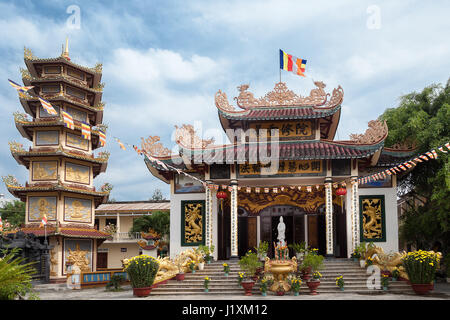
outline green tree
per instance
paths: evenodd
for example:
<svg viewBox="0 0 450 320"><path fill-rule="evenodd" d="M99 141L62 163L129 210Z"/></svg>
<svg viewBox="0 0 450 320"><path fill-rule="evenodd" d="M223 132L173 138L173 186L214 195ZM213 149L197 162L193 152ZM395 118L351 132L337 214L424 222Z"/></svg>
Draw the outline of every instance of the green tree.
<svg viewBox="0 0 450 320"><path fill-rule="evenodd" d="M129 232L147 232L151 228L162 236L169 235L170 229L170 213L168 212L158 211L150 215L146 215L138 218L134 220L132 228Z"/></svg>
<svg viewBox="0 0 450 320"><path fill-rule="evenodd" d="M407 194L413 199L418 200L421 205L415 206L404 215L400 232L400 236L409 243L414 243L421 248L429 249L435 241L440 241L443 245L444 251L448 250L450 243L450 192L450 153L445 154L438 151L438 159L418 163L415 169L404 175L399 177L399 195ZM414 92L401 97L399 107L387 109L380 118L387 121L389 132L386 142L386 146L391 146L397 143L407 142L416 144L418 154L422 154L450 142L450 78L446 85L434 84L425 88L420 92Z"/></svg>
<svg viewBox="0 0 450 320"><path fill-rule="evenodd" d="M6 220L13 226L17 226L18 228L21 224L25 223L25 203L21 201L17 200L15 200L11 202L5 202L1 208L0 209L0 214L2 218L3 221Z"/></svg>

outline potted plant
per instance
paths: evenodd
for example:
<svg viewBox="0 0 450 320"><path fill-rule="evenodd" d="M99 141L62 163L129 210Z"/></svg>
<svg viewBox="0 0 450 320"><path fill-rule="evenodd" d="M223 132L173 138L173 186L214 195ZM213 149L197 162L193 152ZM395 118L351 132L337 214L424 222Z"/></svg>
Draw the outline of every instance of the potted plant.
<svg viewBox="0 0 450 320"><path fill-rule="evenodd" d="M213 251L214 253L215 246L213 245L209 246L201 245L200 244L199 249L204 255L204 262L205 260L207 264L210 264L213 257L212 256Z"/></svg>
<svg viewBox="0 0 450 320"><path fill-rule="evenodd" d="M307 280L307 285L310 290L310 295L317 295L317 288L320 284L320 279L322 276L320 272L319 271L315 271L312 276L312 280L311 278L308 282Z"/></svg>
<svg viewBox="0 0 450 320"><path fill-rule="evenodd" d="M299 294L300 289L302 282L301 278L295 277L291 279L291 289L294 293L294 296L298 296Z"/></svg>
<svg viewBox="0 0 450 320"><path fill-rule="evenodd" d="M197 266L199 271L202 271L204 268L205 261L202 255L202 250L200 250L200 246L199 248L195 249L195 253L200 256L201 256L198 261Z"/></svg>
<svg viewBox="0 0 450 320"><path fill-rule="evenodd" d="M300 242L302 243L297 243L289 244L288 247L292 249L296 253L296 257L299 262L301 262L302 261L305 254L308 251L307 246L305 242Z"/></svg>
<svg viewBox="0 0 450 320"><path fill-rule="evenodd" d="M404 267L409 279L411 285L414 291L418 294L425 294L433 289L433 281L440 258L438 254L433 251L427 251L419 250L417 251L409 252L406 256L402 261Z"/></svg>
<svg viewBox="0 0 450 320"><path fill-rule="evenodd" d="M259 267L262 267L262 263L259 260L257 254L250 251L248 251L245 256L244 256L239 260L239 264L241 268L245 273L248 277L251 277L255 282L257 278L256 271Z"/></svg>
<svg viewBox="0 0 450 320"><path fill-rule="evenodd" d="M370 257L368 257L365 261L365 266L367 267L373 265L373 259Z"/></svg>
<svg viewBox="0 0 450 320"><path fill-rule="evenodd" d="M244 274L243 272L239 272L238 275L238 281L239 287L243 288L242 287L242 284L241 284L244 278Z"/></svg>
<svg viewBox="0 0 450 320"><path fill-rule="evenodd" d="M335 280L336 280L336 285L341 289L339 290L344 291L344 287L345 283L342 275L338 276Z"/></svg>
<svg viewBox="0 0 450 320"><path fill-rule="evenodd" d="M351 259L352 258L354 262L358 262L361 257L361 255L356 248L352 253L351 255Z"/></svg>
<svg viewBox="0 0 450 320"><path fill-rule="evenodd" d="M365 242L361 242L355 249L355 251L359 253L360 257L359 263L360 261L360 267L363 268L365 267L366 263L365 258L366 260L366 253L367 251L366 244Z"/></svg>
<svg viewBox="0 0 450 320"><path fill-rule="evenodd" d="M395 267L392 271L392 281L397 281L397 279L398 279L400 275L400 271L399 271L398 267Z"/></svg>
<svg viewBox="0 0 450 320"><path fill-rule="evenodd" d="M130 259L126 262L124 270L126 271L130 280L134 295L140 297L144 297L149 295L151 291L154 280L159 268L159 264L157 260L153 257L143 254L142 255L136 256Z"/></svg>
<svg viewBox="0 0 450 320"><path fill-rule="evenodd" d="M388 290L389 280L389 276L386 274L382 274L381 277L381 284L383 288L384 291L387 291Z"/></svg>
<svg viewBox="0 0 450 320"><path fill-rule="evenodd" d="M263 277L260 282L260 289L262 296L266 296L267 295L267 291L269 284L270 286L270 281L267 277Z"/></svg>
<svg viewBox="0 0 450 320"><path fill-rule="evenodd" d="M261 261L265 261L265 259L267 256L268 246L268 242L266 241L262 241L258 244L260 245L256 248L258 257Z"/></svg>
<svg viewBox="0 0 450 320"><path fill-rule="evenodd" d="M204 279L204 291L207 292L209 291L209 285L210 279L207 275Z"/></svg>
<svg viewBox="0 0 450 320"><path fill-rule="evenodd" d="M319 255L313 251L309 251L304 257L301 267L302 275L302 279L306 281L310 279L310 274L321 269L323 265L323 261L324 257L321 255Z"/></svg>
<svg viewBox="0 0 450 320"><path fill-rule="evenodd" d="M239 260L239 264L242 270L244 270L245 278L241 281L241 285L245 288L245 295L249 296L252 295L251 291L258 277L255 275L257 268L262 266L262 264L259 260L257 254L250 251L248 251L245 256L244 256Z"/></svg>
<svg viewBox="0 0 450 320"><path fill-rule="evenodd" d="M224 268L223 270L225 274L225 276L228 276L230 271L230 267L227 263L223 263L223 268Z"/></svg>
<svg viewBox="0 0 450 320"><path fill-rule="evenodd" d="M188 266L192 273L195 273L195 269L196 265L194 261L190 261L192 262L189 262Z"/></svg>

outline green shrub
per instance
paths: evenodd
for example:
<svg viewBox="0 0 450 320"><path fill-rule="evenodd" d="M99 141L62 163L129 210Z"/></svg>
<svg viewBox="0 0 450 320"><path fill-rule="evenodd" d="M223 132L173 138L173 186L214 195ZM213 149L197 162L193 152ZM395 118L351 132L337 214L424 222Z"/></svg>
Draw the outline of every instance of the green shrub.
<svg viewBox="0 0 450 320"><path fill-rule="evenodd" d="M244 270L247 276L250 277L255 275L256 271L257 268L262 267L262 264L259 260L257 254L250 251L248 251L245 256L244 256L239 260L239 264L242 270Z"/></svg>
<svg viewBox="0 0 450 320"><path fill-rule="evenodd" d="M125 281L124 277L122 275L118 274L114 274L113 276L112 274L110 281L107 283L106 288L107 290L112 291L121 291L121 283Z"/></svg>
<svg viewBox="0 0 450 320"><path fill-rule="evenodd" d="M124 261L125 266L125 270L129 276L131 284L133 288L139 288L150 287L153 283L159 268L159 264L157 260L153 257L144 254L142 255L136 256L128 260Z"/></svg>
<svg viewBox="0 0 450 320"><path fill-rule="evenodd" d="M313 253L307 253L302 263L302 269L307 269L305 268L311 267L312 272L313 271L317 271L321 269L322 270L324 257L321 255L320 255Z"/></svg>
<svg viewBox="0 0 450 320"><path fill-rule="evenodd" d="M0 300L13 300L19 296L23 297L27 294L32 292L32 284L31 286L32 275L37 272L33 266L34 262L27 263L25 258L18 256L20 249L15 248L8 252L6 250L2 251L3 258L0 258Z"/></svg>

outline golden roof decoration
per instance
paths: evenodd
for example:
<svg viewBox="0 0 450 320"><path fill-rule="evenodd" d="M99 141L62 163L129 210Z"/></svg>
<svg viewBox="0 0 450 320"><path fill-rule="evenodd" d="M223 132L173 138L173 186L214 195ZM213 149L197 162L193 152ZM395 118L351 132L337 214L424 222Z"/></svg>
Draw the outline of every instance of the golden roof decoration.
<svg viewBox="0 0 450 320"><path fill-rule="evenodd" d="M28 48L24 47L24 59L28 60L32 60L37 58L33 55L33 54L32 50Z"/></svg>
<svg viewBox="0 0 450 320"><path fill-rule="evenodd" d="M170 149L164 147L162 143L157 141L161 141L159 136L149 136L147 139L141 138L141 148L144 150L149 154L153 156L160 157L169 156L172 154L171 153Z"/></svg>
<svg viewBox="0 0 450 320"><path fill-rule="evenodd" d="M23 144L19 143L15 141L10 141L8 143L10 147L10 151L14 153L19 152L25 152L25 149L23 148Z"/></svg>
<svg viewBox="0 0 450 320"><path fill-rule="evenodd" d="M14 176L12 175L8 175L6 176L2 176L2 179L6 186L9 187L22 187L22 185L18 183L18 182Z"/></svg>
<svg viewBox="0 0 450 320"><path fill-rule="evenodd" d="M29 72L30 71L24 68L20 68L20 71L23 79L26 79L31 80L32 78L31 73Z"/></svg>
<svg viewBox="0 0 450 320"><path fill-rule="evenodd" d="M244 84L238 87L239 93L238 97L233 98L241 109L248 110L253 108L266 107L300 107L304 106L315 107L333 107L342 102L343 98L343 90L341 86L334 89L329 101L330 94L326 93L324 89L327 86L321 81L313 81L316 88L311 90L309 96L304 97L296 94L291 90L288 89L286 83L282 82L276 83L274 89L261 98L255 98L252 92L248 92L249 84ZM234 112L239 112L234 107L229 104L226 94L219 90L215 96L215 100L217 107L225 111Z"/></svg>
<svg viewBox="0 0 450 320"><path fill-rule="evenodd" d="M373 120L368 122L368 128L364 134L350 134L350 140L359 144L374 144L379 142L385 138L388 133L388 129L386 121Z"/></svg>
<svg viewBox="0 0 450 320"><path fill-rule="evenodd" d="M175 131L175 139L176 143L180 145L185 147L196 148L205 148L210 145L214 143L214 137L207 140L200 138L197 134L192 125L184 124L180 127L175 125L176 130Z"/></svg>

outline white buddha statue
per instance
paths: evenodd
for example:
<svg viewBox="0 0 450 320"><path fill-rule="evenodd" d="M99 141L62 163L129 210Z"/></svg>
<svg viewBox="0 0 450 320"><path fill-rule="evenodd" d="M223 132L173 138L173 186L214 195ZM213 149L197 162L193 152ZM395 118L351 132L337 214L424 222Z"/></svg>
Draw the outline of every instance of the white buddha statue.
<svg viewBox="0 0 450 320"><path fill-rule="evenodd" d="M280 246L284 246L285 244L285 233L286 227L284 222L283 221L283 217L281 216L277 227L278 233L278 238L277 236L278 242L278 243Z"/></svg>

